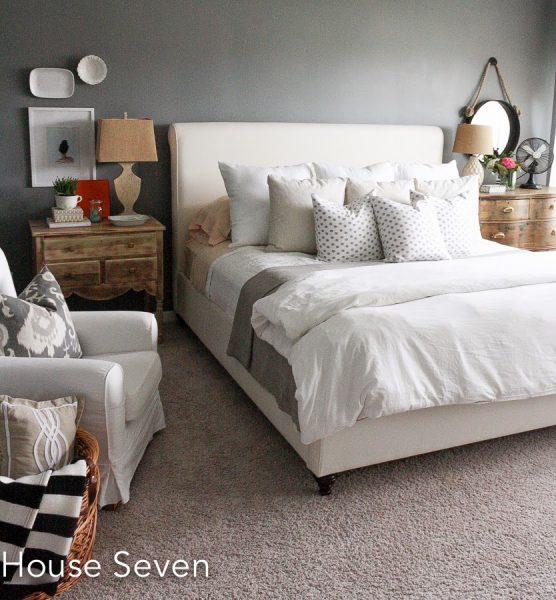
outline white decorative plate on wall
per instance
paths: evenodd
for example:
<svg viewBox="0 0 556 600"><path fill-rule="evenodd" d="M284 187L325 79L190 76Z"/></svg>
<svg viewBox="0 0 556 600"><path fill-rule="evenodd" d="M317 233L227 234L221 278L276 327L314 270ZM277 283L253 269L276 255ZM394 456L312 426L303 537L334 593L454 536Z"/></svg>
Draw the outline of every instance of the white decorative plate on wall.
<svg viewBox="0 0 556 600"><path fill-rule="evenodd" d="M77 72L81 80L90 85L95 85L101 83L106 78L107 72L107 67L105 62L100 57L93 55L88 55L81 59L77 68Z"/></svg>
<svg viewBox="0 0 556 600"><path fill-rule="evenodd" d="M74 94L75 84L73 73L69 69L55 68L35 68L30 72L29 81L30 91L34 96L42 98L69 98Z"/></svg>

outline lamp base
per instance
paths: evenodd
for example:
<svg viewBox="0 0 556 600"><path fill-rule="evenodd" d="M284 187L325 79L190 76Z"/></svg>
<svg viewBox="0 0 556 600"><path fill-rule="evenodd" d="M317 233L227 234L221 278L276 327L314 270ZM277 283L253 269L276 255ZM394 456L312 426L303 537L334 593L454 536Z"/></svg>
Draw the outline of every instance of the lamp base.
<svg viewBox="0 0 556 600"><path fill-rule="evenodd" d="M483 183L484 179L484 169L477 156L478 155L470 155L468 161L464 167L462 172L463 176L469 176L473 175L477 176L479 186Z"/></svg>
<svg viewBox="0 0 556 600"><path fill-rule="evenodd" d="M123 206L124 208L122 215L131 215L138 214L132 209L139 195L141 187L141 179L133 173L132 168L134 163L128 162L123 163L119 163L122 168L122 172L114 181L114 185L117 197Z"/></svg>

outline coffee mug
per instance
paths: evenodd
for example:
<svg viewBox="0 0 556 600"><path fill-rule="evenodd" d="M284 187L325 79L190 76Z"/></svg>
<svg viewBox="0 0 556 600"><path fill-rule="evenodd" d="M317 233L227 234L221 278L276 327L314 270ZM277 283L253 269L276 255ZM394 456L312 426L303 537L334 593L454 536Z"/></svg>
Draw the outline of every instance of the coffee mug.
<svg viewBox="0 0 556 600"><path fill-rule="evenodd" d="M56 206L61 209L68 209L75 208L82 200L82 196L78 195L70 196L64 196L56 195Z"/></svg>

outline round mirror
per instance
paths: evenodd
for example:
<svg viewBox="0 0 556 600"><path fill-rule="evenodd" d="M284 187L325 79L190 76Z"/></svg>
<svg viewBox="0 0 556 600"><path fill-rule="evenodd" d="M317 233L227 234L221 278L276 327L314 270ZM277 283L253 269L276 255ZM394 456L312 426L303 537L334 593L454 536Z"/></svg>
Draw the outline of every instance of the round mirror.
<svg viewBox="0 0 556 600"><path fill-rule="evenodd" d="M467 121L475 125L490 125L493 129L493 133L494 149L501 153L513 152L517 146L519 140L520 130L520 126L518 114L512 106L504 101L492 100L488 100L477 104L474 115Z"/></svg>

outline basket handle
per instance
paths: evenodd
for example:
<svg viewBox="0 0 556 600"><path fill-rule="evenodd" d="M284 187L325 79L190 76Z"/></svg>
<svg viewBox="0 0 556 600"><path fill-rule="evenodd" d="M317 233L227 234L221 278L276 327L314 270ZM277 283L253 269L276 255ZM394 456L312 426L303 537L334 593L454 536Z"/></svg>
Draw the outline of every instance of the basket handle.
<svg viewBox="0 0 556 600"><path fill-rule="evenodd" d="M89 483L88 487L89 503L91 504L96 501L98 496L99 490L99 473L97 465L89 458L83 458L86 462L88 471L88 479Z"/></svg>

